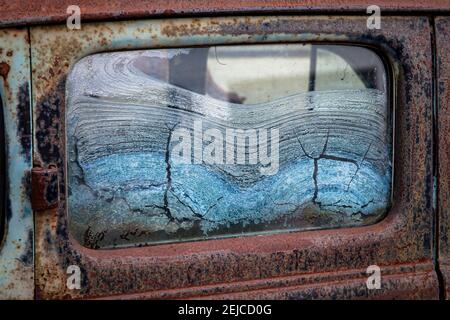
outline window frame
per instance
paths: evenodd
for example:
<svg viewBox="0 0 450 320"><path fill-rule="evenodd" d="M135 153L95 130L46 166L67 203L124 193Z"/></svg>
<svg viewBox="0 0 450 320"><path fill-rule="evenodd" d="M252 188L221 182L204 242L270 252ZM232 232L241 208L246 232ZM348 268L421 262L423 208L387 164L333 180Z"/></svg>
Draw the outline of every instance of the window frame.
<svg viewBox="0 0 450 320"><path fill-rule="evenodd" d="M450 66L449 52L450 48L450 17L441 16L435 18L436 51L435 74L437 83L435 88L437 97L436 105L437 121L437 166L436 170L437 182L437 212L435 228L438 235L437 239L436 248L438 256L438 264L436 269L440 278L440 283L442 287L441 298L446 298L450 297L450 245L449 241L450 235L450 201L449 197L450 187L450 173L449 169L450 161L450 143L448 133L450 130Z"/></svg>
<svg viewBox="0 0 450 320"><path fill-rule="evenodd" d="M34 159L43 168L57 165L60 185L60 200L58 208L36 212L36 298L86 298L119 295L126 298L175 298L201 296L211 298L313 298L338 296L342 298L397 297L433 298L437 296L437 281L432 260L433 179L432 166L432 108L431 75L432 57L429 20L425 17L384 17L382 30L367 30L366 17L322 16L305 17L291 16L271 16L267 17L223 17L192 19L154 20L83 24L82 30L71 31L64 26L31 27L31 39L35 140ZM224 44L267 43L273 42L326 42L367 46L376 50L389 62L391 98L394 112L393 148L394 152L393 204L385 219L374 225L360 227L297 232L159 245L137 248L94 250L81 247L68 233L65 200L66 196L65 111L65 78L73 64L84 56L99 52L122 50ZM386 279L381 290L367 290L365 269L372 264L379 265ZM69 265L78 265L82 273L81 290L69 290L66 286L66 270Z"/></svg>

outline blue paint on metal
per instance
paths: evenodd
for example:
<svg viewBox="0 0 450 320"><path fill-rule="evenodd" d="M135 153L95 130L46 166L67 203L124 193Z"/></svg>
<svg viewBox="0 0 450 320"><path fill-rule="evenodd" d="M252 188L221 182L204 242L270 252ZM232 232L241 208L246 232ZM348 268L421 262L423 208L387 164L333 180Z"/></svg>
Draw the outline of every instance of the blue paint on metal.
<svg viewBox="0 0 450 320"><path fill-rule="evenodd" d="M34 295L33 244L33 218L28 191L29 187L28 175L31 169L31 150L24 150L20 133L21 129L25 132L31 132L31 123L24 123L28 128L20 128L20 121L19 116L27 116L20 112L30 113L30 69L28 31L24 29L5 29L0 31L0 46L2 50L0 56L0 61L8 63L10 70L5 80L0 77L0 87L3 104L5 137L7 146L6 154L7 160L7 194L9 206L9 217L6 224L5 238L0 248L0 298L11 299L32 299Z"/></svg>

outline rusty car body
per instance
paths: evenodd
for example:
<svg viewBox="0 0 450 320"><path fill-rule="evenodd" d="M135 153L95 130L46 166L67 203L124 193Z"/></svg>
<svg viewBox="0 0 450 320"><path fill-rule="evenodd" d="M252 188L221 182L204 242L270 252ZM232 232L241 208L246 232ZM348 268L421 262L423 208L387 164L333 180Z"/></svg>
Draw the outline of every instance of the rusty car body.
<svg viewBox="0 0 450 320"><path fill-rule="evenodd" d="M382 28L370 30L366 26L368 1L357 0L341 1L314 0L304 1L221 1L213 3L201 0L179 1L77 1L81 9L82 29L70 31L66 26L68 1L60 0L36 2L21 0L16 2L0 1L0 83L4 122L5 146L5 235L0 247L0 297L8 299L84 299L88 298L153 299L196 298L221 299L445 299L450 295L450 175L449 171L450 151L450 1L377 1L382 13ZM224 44L271 43L288 43L292 42L354 44L366 46L379 52L389 62L390 102L395 110L394 147L393 204L385 218L373 225L350 228L305 231L232 238L106 250L83 247L71 235L67 226L67 189L65 101L66 78L74 64L82 58L94 53L124 50ZM366 267L376 264L382 268L383 285L380 290L368 290L366 286ZM66 287L67 266L79 265L82 272L81 290L71 290Z"/></svg>

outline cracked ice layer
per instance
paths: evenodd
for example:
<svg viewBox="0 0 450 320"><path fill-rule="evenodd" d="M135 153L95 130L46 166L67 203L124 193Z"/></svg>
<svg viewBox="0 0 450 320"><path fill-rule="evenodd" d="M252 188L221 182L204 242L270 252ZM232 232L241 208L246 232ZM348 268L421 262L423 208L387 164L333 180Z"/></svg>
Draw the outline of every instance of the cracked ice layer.
<svg viewBox="0 0 450 320"><path fill-rule="evenodd" d="M241 105L224 102L179 88L145 75L133 66L133 60L144 52L134 52L125 54L102 54L85 58L76 65L68 79L67 124L69 226L72 233L83 245L94 248L108 248L127 245L180 241L278 231L365 225L379 220L389 207L391 178L390 145L386 96L376 89L329 91L302 93L265 103L250 105ZM204 130L213 128L225 133L226 129L279 129L279 171L270 177L260 173L260 165L212 164L181 164L170 157L170 151L177 142L170 139L175 129L183 129L193 134L193 123L201 120Z"/></svg>

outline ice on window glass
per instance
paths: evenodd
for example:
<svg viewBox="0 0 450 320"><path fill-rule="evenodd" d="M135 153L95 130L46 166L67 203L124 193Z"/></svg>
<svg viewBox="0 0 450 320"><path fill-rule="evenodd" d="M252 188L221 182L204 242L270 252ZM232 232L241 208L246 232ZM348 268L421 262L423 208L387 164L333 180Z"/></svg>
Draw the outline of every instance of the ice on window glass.
<svg viewBox="0 0 450 320"><path fill-rule="evenodd" d="M68 210L69 226L73 235L82 245L97 249L303 230L367 225L379 221L389 209L391 198L391 116L387 101L385 72L380 58L368 49L356 47L291 44L272 45L222 46L206 48L167 49L95 54L84 58L75 65L67 79L67 112L66 117L68 169Z"/></svg>

